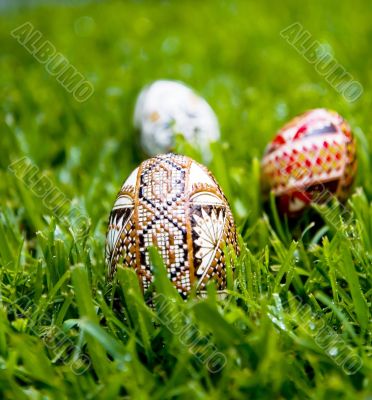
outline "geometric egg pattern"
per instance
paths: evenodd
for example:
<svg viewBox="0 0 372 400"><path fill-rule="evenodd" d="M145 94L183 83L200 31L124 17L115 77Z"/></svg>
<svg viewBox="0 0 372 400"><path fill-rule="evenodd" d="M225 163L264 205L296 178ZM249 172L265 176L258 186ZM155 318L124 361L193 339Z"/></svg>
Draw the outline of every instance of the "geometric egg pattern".
<svg viewBox="0 0 372 400"><path fill-rule="evenodd" d="M125 182L118 195L110 216L106 244L106 259L110 278L114 276L117 262L135 269L144 291L150 286L153 278L149 256L147 249L150 245L157 247L167 268L168 276L180 294L184 297L195 283L198 291L203 292L209 280L216 281L218 290L222 291L226 286L226 275L224 246L231 245L237 254L239 251L235 226L230 208L226 199L216 180L206 168L187 157L170 153L156 156L145 161L135 170Z"/></svg>
<svg viewBox="0 0 372 400"><path fill-rule="evenodd" d="M290 216L294 216L301 212L312 201L320 203L329 201L330 195L334 195L341 201L345 201L350 193L356 172L357 165L356 158L356 144L349 125L340 115L335 112L323 109L314 109L294 118L279 131L272 142L267 147L262 162L262 180L263 192L267 195L270 190L274 192L279 210Z"/></svg>

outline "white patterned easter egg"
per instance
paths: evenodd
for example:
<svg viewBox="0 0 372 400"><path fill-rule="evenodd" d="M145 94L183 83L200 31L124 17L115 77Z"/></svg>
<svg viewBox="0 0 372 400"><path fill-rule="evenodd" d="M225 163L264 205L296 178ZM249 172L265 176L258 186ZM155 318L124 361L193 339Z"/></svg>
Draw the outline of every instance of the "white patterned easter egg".
<svg viewBox="0 0 372 400"><path fill-rule="evenodd" d="M210 143L217 141L220 137L220 133L218 121L214 112L206 100L199 96L190 88L180 82L165 80L158 80L143 89L138 97L135 108L134 117L134 125L140 131L142 147L147 154L152 156L170 151L174 148L176 134L180 134L184 136L187 141L196 148L200 149L207 159L210 152Z"/></svg>
<svg viewBox="0 0 372 400"><path fill-rule="evenodd" d="M167 268L168 276L181 295L185 297L193 285L200 292L204 291L207 283L211 280L215 281L219 292L226 288L225 247L231 245L235 251L239 252L234 221L227 201L220 187L210 172L203 166L185 156L170 153L148 159L135 169L122 186L110 215L106 244L106 259L110 277L114 276L118 262L135 269L144 290L148 289L153 279L153 275L148 250L149 245L157 247Z"/></svg>

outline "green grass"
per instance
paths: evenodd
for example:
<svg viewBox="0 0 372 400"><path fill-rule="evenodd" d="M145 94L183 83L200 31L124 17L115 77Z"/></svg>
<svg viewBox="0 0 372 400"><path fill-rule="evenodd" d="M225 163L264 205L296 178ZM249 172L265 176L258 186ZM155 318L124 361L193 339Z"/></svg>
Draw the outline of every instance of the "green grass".
<svg viewBox="0 0 372 400"><path fill-rule="evenodd" d="M367 1L267 2L208 1L204 2L111 2L14 8L0 15L0 168L0 399L130 398L139 399L248 399L369 399L372 394L371 326L372 276L372 192L370 158L371 66L369 56L372 33ZM230 201L241 236L241 256L235 262L234 278L229 262L229 297L221 302L211 285L207 299L192 297L183 303L166 278L161 260L153 249L158 300L154 309L146 305L133 272L121 267L114 286L107 283L104 250L106 222L117 191L131 170L144 158L130 120L136 95L143 85L157 78L181 79L197 89L213 105L221 124L223 140L214 147L211 168ZM358 139L359 170L355 193L347 204L347 212L334 204L332 212L321 206L291 225L263 210L259 193L259 160L268 141L285 121L309 108L328 107L338 111L349 120ZM278 33L297 20L312 34L313 39L329 45L335 58L365 87L363 97L349 105ZM87 102L79 103L10 35L10 31L28 20L93 83L96 92ZM32 176L25 185L8 169L9 165L26 156L69 200L60 214L31 188ZM90 220L88 234L79 236L73 212L78 208ZM200 160L199 154L180 142L179 149ZM214 354L213 360L206 361L205 348Z"/></svg>

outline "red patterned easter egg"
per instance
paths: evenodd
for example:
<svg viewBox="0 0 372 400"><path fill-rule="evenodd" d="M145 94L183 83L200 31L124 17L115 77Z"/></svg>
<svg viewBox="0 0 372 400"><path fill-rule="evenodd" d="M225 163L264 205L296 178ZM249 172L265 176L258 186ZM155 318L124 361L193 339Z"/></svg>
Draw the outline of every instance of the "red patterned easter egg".
<svg viewBox="0 0 372 400"><path fill-rule="evenodd" d="M356 158L356 144L349 125L337 112L324 109L314 109L296 117L288 123L277 133L272 142L268 145L262 160L262 182L263 192L267 196L271 189L274 193L279 211L293 217L299 215L311 202L324 203L329 201L335 195L340 202L345 201L349 195L356 172L357 165Z"/></svg>
<svg viewBox="0 0 372 400"><path fill-rule="evenodd" d="M122 186L110 215L106 244L106 258L110 278L114 275L118 263L134 268L144 290L148 289L153 279L152 269L148 252L149 245L157 247L166 265L169 278L184 298L194 284L200 293L205 290L206 284L211 280L215 281L219 291L224 291L226 284L225 255L224 250L226 245L231 245L238 252L237 236L233 217L226 199L220 187L210 172L205 167L185 156L166 153L144 161L129 177Z"/></svg>

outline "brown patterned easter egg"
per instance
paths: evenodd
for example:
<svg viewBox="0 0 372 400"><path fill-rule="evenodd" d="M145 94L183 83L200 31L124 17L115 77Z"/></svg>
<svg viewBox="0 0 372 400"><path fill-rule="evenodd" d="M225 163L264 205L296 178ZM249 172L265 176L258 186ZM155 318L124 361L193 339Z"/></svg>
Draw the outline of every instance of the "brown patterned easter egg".
<svg viewBox="0 0 372 400"><path fill-rule="evenodd" d="M291 217L298 216L311 202L320 203L326 203L334 196L343 203L350 193L357 167L356 158L356 144L349 125L340 115L335 112L324 109L314 109L294 118L277 133L272 142L268 145L262 160L262 182L263 192L267 196L270 190L274 192L279 210Z"/></svg>
<svg viewBox="0 0 372 400"><path fill-rule="evenodd" d="M182 296L185 296L194 284L199 292L203 292L210 279L216 282L218 290L223 291L226 285L225 255L224 250L226 245L231 245L238 252L237 236L233 217L226 199L220 187L210 172L203 166L185 156L169 153L146 160L132 173L122 186L110 215L106 244L106 259L109 271L109 276L113 277L118 263L134 268L144 290L148 289L153 279L148 250L149 245L157 247L166 265L169 278Z"/></svg>

